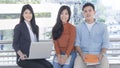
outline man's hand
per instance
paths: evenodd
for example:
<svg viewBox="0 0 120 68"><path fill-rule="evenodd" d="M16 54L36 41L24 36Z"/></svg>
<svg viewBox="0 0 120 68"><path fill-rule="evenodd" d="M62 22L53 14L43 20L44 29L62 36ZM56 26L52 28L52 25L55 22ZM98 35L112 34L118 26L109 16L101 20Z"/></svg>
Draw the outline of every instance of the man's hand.
<svg viewBox="0 0 120 68"><path fill-rule="evenodd" d="M103 55L101 52L98 56L99 61L101 61L104 55Z"/></svg>

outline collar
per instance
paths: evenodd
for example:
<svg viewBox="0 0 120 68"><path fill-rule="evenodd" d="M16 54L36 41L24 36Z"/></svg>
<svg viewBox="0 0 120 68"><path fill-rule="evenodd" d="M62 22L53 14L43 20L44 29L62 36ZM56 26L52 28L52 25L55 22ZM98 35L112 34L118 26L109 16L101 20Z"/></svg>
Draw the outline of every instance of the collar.
<svg viewBox="0 0 120 68"><path fill-rule="evenodd" d="M98 23L97 19L95 19L93 23L96 24ZM86 24L87 23L84 18L83 23Z"/></svg>

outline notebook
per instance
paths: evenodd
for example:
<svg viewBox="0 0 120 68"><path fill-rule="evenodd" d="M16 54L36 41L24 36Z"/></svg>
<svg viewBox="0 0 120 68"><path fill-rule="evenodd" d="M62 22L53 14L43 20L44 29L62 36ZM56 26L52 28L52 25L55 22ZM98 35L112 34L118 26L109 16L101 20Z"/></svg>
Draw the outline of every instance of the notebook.
<svg viewBox="0 0 120 68"><path fill-rule="evenodd" d="M87 54L85 55L86 59L85 57L84 61L86 64L87 65L94 65L99 64L99 59L97 55L91 54Z"/></svg>

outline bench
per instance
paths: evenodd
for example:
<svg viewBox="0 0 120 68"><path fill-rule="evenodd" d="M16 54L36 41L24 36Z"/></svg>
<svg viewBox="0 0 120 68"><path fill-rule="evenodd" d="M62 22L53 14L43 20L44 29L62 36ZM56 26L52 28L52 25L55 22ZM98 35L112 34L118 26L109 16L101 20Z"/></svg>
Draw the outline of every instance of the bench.
<svg viewBox="0 0 120 68"><path fill-rule="evenodd" d="M16 63L16 55L14 51L15 50L8 50L10 51L6 50L8 51L4 50L2 51L0 51L0 63L4 63L1 65L0 64L0 68L21 68L17 66ZM120 53L116 53L118 52L115 50L120 50L120 48L110 47L107 52L110 66L110 68L119 68L120 66ZM54 49L51 53L51 57L48 59L51 63L53 59L53 56L55 53ZM1 42L0 43L1 44L7 44L5 43L10 44L13 42L11 41L10 43L8 40L8 43L4 41L3 41ZM116 46L116 47L120 46L119 44L114 46ZM2 65L5 64L4 66ZM120 41L120 40L119 39L119 41ZM47 41L46 42L47 44ZM6 67L6 65L7 65L7 66Z"/></svg>

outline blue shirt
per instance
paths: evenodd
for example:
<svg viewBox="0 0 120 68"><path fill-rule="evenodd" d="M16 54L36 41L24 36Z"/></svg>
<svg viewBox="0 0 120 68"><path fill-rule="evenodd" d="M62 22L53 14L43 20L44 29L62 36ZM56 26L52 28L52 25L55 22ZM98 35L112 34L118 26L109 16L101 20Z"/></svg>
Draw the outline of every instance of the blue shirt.
<svg viewBox="0 0 120 68"><path fill-rule="evenodd" d="M93 22L96 23L92 26L91 31L89 31L86 24L85 23L87 22L83 21L81 22L83 23L78 24L76 27L76 37L75 46L80 46L81 49L83 53L98 54L100 53L102 48L108 48L109 44L108 32L106 27L105 24L101 23L97 21Z"/></svg>

